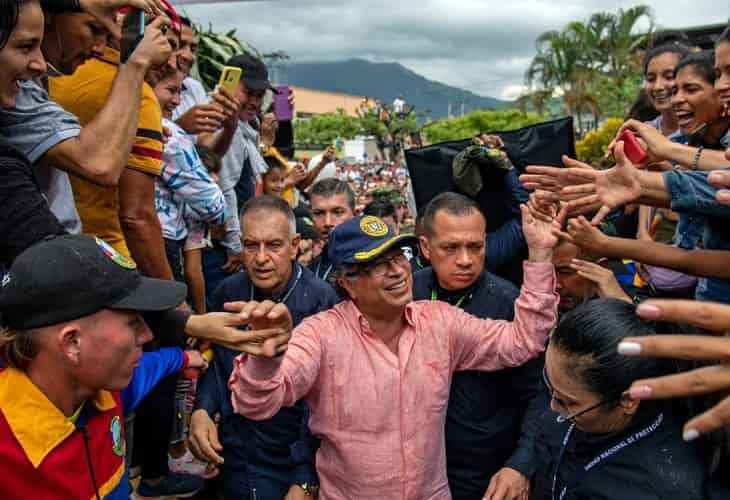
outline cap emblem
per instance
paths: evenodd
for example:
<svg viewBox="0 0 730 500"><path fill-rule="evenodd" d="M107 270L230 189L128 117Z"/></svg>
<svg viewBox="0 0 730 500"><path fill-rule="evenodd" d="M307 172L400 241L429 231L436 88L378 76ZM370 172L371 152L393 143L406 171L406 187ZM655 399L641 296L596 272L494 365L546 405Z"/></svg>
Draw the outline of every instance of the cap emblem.
<svg viewBox="0 0 730 500"><path fill-rule="evenodd" d="M132 261L117 251L107 243L95 236L95 241L102 252L111 260L118 265L124 268L129 269L136 269L136 264Z"/></svg>
<svg viewBox="0 0 730 500"><path fill-rule="evenodd" d="M367 235L371 237L377 238L385 236L388 234L388 226L380 219L376 217L372 216L366 216L361 219L359 224L361 231Z"/></svg>

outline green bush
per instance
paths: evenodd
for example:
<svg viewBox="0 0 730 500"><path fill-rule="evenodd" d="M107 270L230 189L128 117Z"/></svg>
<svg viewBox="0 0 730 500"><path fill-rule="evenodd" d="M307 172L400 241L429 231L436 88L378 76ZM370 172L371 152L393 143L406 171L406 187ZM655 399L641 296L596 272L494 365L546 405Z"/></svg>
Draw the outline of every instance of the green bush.
<svg viewBox="0 0 730 500"><path fill-rule="evenodd" d="M441 120L428 124L424 129L428 141L432 143L465 139L489 131L504 131L517 129L543 121L540 115L515 109L494 111L475 111L461 117Z"/></svg>
<svg viewBox="0 0 730 500"><path fill-rule="evenodd" d="M588 132L583 139L576 142L576 152L578 159L597 167L609 167L614 163L611 158L605 159L606 148L615 137L620 127L623 123L623 119L619 118L609 118L600 130Z"/></svg>

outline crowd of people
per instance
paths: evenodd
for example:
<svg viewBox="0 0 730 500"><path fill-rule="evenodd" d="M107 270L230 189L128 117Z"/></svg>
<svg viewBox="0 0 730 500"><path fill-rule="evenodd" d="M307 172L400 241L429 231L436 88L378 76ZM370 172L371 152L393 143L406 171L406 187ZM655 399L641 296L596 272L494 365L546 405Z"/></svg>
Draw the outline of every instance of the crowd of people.
<svg viewBox="0 0 730 500"><path fill-rule="evenodd" d="M345 163L330 146L307 162L296 161L288 123L277 122L266 64L252 54L237 54L225 63L243 74L234 93L219 85L210 93L190 75L197 54L192 24L166 0L0 0L0 492L7 499L249 498L254 500L353 499L422 500L707 499L729 498L730 371L727 364L730 305L730 27L722 33L713 51L698 51L681 33L656 39L646 51L643 90L653 107L649 122L629 116L607 152L616 166L603 170L565 156L563 168L534 165L519 175L497 135L474 138L476 150L500 159L505 222L494 228L471 188L438 194L417 212L406 166L397 162ZM133 44L122 36L132 25L140 32Z"/></svg>

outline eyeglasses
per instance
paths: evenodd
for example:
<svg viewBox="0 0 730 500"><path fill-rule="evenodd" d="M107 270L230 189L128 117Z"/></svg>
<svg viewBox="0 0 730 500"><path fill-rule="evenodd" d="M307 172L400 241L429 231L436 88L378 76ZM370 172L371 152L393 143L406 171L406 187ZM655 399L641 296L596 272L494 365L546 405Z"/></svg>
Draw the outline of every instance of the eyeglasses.
<svg viewBox="0 0 730 500"><path fill-rule="evenodd" d="M595 404L585 409L567 416L560 415L556 418L557 422L562 423L568 421L575 424L575 419L587 413L607 404L617 401L621 397L613 397L602 400ZM543 381L552 400L556 401L559 406L565 408L565 404L561 401L556 399L554 394L554 390L548 378L546 367L543 367L542 374Z"/></svg>
<svg viewBox="0 0 730 500"><path fill-rule="evenodd" d="M391 263L399 267L406 265L409 261L408 257L402 249L400 251L388 257L382 259L373 264L363 266L359 269L346 273L346 276L353 277L362 273L367 273L374 277L380 277L384 275L388 272Z"/></svg>

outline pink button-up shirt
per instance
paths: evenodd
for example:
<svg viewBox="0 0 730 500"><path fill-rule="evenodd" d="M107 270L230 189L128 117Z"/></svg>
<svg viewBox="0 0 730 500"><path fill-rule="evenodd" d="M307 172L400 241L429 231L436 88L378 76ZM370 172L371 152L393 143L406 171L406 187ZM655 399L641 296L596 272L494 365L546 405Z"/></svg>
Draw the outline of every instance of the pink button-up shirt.
<svg viewBox="0 0 730 500"><path fill-rule="evenodd" d="M493 371L522 364L544 350L547 337L557 318L558 296L555 292L555 276L552 264L526 262L524 266L524 285L516 302L514 322L479 319L443 302L421 301L409 304L405 310L406 325L398 341L398 356L391 352L374 332L352 302L347 301L303 321L294 332L285 355L273 360L242 355L236 358L230 382L233 408L238 413L253 419L268 419L284 407L305 398L311 413L309 423L312 433L323 441L316 457L322 500L366 499L389 500L450 500L446 474L444 428L452 372L462 370Z"/></svg>

